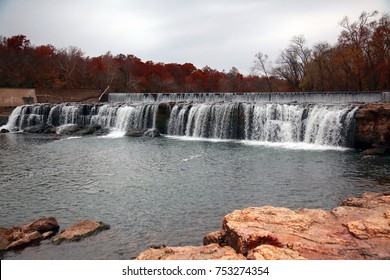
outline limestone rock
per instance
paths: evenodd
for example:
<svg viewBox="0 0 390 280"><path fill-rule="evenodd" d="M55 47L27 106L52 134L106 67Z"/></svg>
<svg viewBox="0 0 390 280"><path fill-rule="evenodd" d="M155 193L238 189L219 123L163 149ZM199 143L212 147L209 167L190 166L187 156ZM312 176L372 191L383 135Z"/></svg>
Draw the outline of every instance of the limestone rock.
<svg viewBox="0 0 390 280"><path fill-rule="evenodd" d="M307 258L302 257L298 252L287 248L281 248L270 245L261 245L249 251L247 257L248 260L304 260Z"/></svg>
<svg viewBox="0 0 390 280"><path fill-rule="evenodd" d="M0 251L4 251L8 250L19 249L32 245L39 244L40 241L53 235L58 232L59 226L55 218L53 217L43 217L31 223L26 225L18 226L11 228L0 228Z"/></svg>
<svg viewBox="0 0 390 280"><path fill-rule="evenodd" d="M349 206L368 209L372 208L381 209L388 209L388 208L390 204L390 193L378 193L368 192L363 194L363 195L359 197L347 198L342 201L341 205L344 206Z"/></svg>
<svg viewBox="0 0 390 280"><path fill-rule="evenodd" d="M46 133L50 132L53 128L54 127L45 123L41 123L43 124L37 124L37 125L24 128L23 131L29 133Z"/></svg>
<svg viewBox="0 0 390 280"><path fill-rule="evenodd" d="M61 234L57 236L52 239L52 243L57 245L63 242L64 241L78 241L84 238L98 233L102 231L110 228L110 226L98 221L84 220L79 222L64 230Z"/></svg>
<svg viewBox="0 0 390 280"><path fill-rule="evenodd" d="M22 227L24 232L32 232L37 231L42 234L46 232L56 232L59 230L59 226L57 220L53 217L43 217L29 224Z"/></svg>
<svg viewBox="0 0 390 280"><path fill-rule="evenodd" d="M349 260L372 259L390 259L390 192L382 193L366 193L359 197L344 199L341 206L329 211L318 209L301 209L293 210L285 208L268 206L246 208L242 210L236 210L224 217L221 230L206 235L203 240L204 246L170 247L158 249L150 249L140 254L137 259L218 259L233 258L259 260L281 259L285 260L298 259L338 259Z"/></svg>
<svg viewBox="0 0 390 280"><path fill-rule="evenodd" d="M125 136L132 137L140 137L144 136L144 133L148 130L146 129L129 129L125 134Z"/></svg>
<svg viewBox="0 0 390 280"><path fill-rule="evenodd" d="M206 235L203 239L203 245L206 245L215 243L220 245L221 246L225 246L226 244L226 232L223 230L218 231L212 232Z"/></svg>
<svg viewBox="0 0 390 280"><path fill-rule="evenodd" d="M94 134L101 129L101 126L96 124L92 125L91 125L83 127L79 130L74 133L75 135L80 136L89 135Z"/></svg>
<svg viewBox="0 0 390 280"><path fill-rule="evenodd" d="M283 259L292 257L292 251L285 252L286 248L295 252L296 256L311 259L385 259L390 258L390 227L388 218L390 203L390 196L384 194L366 193L360 197L343 200L343 205L330 211L311 209L303 209L293 210L268 206L243 209L234 211L226 216L223 221L223 228L226 233L226 244L239 252L252 258L260 257L259 252L265 259L271 251L273 256L277 256ZM274 247L262 247L262 245L271 245ZM285 254L281 254L281 249Z"/></svg>
<svg viewBox="0 0 390 280"><path fill-rule="evenodd" d="M33 231L35 232L28 233L24 235L20 238L8 245L7 250L14 250L21 249L28 246L38 244L43 238L42 234L41 234L37 231Z"/></svg>
<svg viewBox="0 0 390 280"><path fill-rule="evenodd" d="M82 129L83 128L79 125L75 124L66 124L68 125L64 125L57 127L56 128L56 133L60 135L70 135L74 134Z"/></svg>
<svg viewBox="0 0 390 280"><path fill-rule="evenodd" d="M375 145L390 148L390 103L384 103L376 104L370 103L362 106L358 111L355 118L356 119L355 134L355 148L369 148Z"/></svg>
<svg viewBox="0 0 390 280"><path fill-rule="evenodd" d="M156 129L152 128L147 130L146 130L143 135L143 136L150 137L159 137L161 136L159 131Z"/></svg>
<svg viewBox="0 0 390 280"><path fill-rule="evenodd" d="M309 217L295 212L286 208L278 208L270 206L265 206L263 207L254 207L241 210L236 210L226 216L223 221L223 228L226 232L226 244L232 247L238 252L245 254L250 250L262 244L268 244L276 246L280 246L281 242L280 238L283 238L285 233L296 232L306 232L315 221ZM282 230L283 230L283 235L275 234Z"/></svg>
<svg viewBox="0 0 390 280"><path fill-rule="evenodd" d="M136 259L139 260L245 260L246 258L242 255L237 253L231 248L227 246L222 247L217 244L212 244L205 246L195 246L173 247L167 247L159 249L155 249L151 248L141 253Z"/></svg>

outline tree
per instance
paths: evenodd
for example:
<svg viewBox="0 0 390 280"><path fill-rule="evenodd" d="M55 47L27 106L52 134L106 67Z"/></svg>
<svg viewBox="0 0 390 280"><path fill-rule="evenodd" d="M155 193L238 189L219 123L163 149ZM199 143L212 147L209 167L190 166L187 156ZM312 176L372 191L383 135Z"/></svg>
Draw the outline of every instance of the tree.
<svg viewBox="0 0 390 280"><path fill-rule="evenodd" d="M311 57L311 50L306 47L306 41L303 35L299 36L295 36L291 39L290 44L287 49L282 52L277 62L280 65L274 69L274 74L282 79L286 79L293 91L298 91L303 90L301 83L302 80L305 75L306 65L309 61Z"/></svg>
<svg viewBox="0 0 390 280"><path fill-rule="evenodd" d="M256 58L254 62L254 66L252 67L252 71L257 72L261 73L259 74L266 77L268 85L270 92L273 92L270 80L269 74L271 67L269 63L268 62L268 58L269 58L267 54L262 54L264 53L260 52L255 55Z"/></svg>
<svg viewBox="0 0 390 280"><path fill-rule="evenodd" d="M31 77L32 81L31 81L34 87L45 88L51 88L55 85L57 77L59 76L56 61L56 50L54 46L49 44L47 45L42 45L34 48L33 55L32 66L34 70L33 72L33 76Z"/></svg>
<svg viewBox="0 0 390 280"><path fill-rule="evenodd" d="M305 66L306 70L302 85L306 90L315 91L328 91L333 90L335 84L335 80L334 75L335 74L334 63L332 63L332 48L330 44L326 42L320 42L313 46L312 56L311 60L307 61Z"/></svg>
<svg viewBox="0 0 390 280"><path fill-rule="evenodd" d="M33 49L31 46L30 42L25 35L18 35L8 38L2 38L1 50L0 57L0 85L8 87L30 87L34 86L31 77L33 73L32 64L32 56Z"/></svg>
<svg viewBox="0 0 390 280"><path fill-rule="evenodd" d="M77 83L80 78L79 74L80 74L78 66L80 67L83 60L83 52L78 48L74 46L68 46L70 47L61 49L58 53L58 59L61 76L63 80L63 86L66 88L77 88Z"/></svg>
<svg viewBox="0 0 390 280"><path fill-rule="evenodd" d="M380 58L381 54L377 53L377 47L373 41L373 37L380 24L374 19L378 14L377 10L370 13L362 12L357 21L351 23L348 17L344 17L340 24L343 29L338 39L340 46L349 50L349 61L349 65L351 77L355 82L355 88L358 90L377 90L379 86L380 75L377 69L381 63ZM377 40L376 43L380 41Z"/></svg>

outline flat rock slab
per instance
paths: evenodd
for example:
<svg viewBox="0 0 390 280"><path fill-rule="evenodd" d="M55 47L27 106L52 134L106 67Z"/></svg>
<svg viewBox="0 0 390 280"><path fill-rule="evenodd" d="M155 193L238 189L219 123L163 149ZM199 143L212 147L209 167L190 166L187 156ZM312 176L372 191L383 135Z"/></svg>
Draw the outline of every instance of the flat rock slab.
<svg viewBox="0 0 390 280"><path fill-rule="evenodd" d="M223 229L225 233L224 243L240 253L254 257L253 250L260 250L256 247L263 245L270 245L277 248L293 250L288 252L286 256L280 255L283 260L291 257L311 259L390 259L390 229L389 220L390 198L389 194L365 193L360 197L343 200L342 206L336 208L331 211L327 211L316 209L303 209L293 210L269 206L248 208L234 211L226 216L223 221Z"/></svg>
<svg viewBox="0 0 390 280"><path fill-rule="evenodd" d="M330 211L318 209L304 209L292 210L287 208L267 206L246 208L241 210L236 210L224 217L222 225L222 230L206 235L203 240L205 246L169 247L158 249L150 249L140 254L138 259L218 259L231 258L257 260L295 260L310 259L314 260L327 259L331 260L390 259L390 192L383 193L366 193L359 197L345 199L340 206Z"/></svg>
<svg viewBox="0 0 390 280"><path fill-rule="evenodd" d="M98 233L102 231L110 228L110 226L99 221L85 220L84 220L77 223L66 229L60 234L52 239L52 243L57 245L63 242L64 241L78 241L84 238Z"/></svg>
<svg viewBox="0 0 390 280"><path fill-rule="evenodd" d="M211 244L204 246L195 246L173 247L167 247L156 249L151 248L141 253L137 258L137 260L245 260L246 258L241 254L236 253L235 250L228 246L222 247L217 244Z"/></svg>

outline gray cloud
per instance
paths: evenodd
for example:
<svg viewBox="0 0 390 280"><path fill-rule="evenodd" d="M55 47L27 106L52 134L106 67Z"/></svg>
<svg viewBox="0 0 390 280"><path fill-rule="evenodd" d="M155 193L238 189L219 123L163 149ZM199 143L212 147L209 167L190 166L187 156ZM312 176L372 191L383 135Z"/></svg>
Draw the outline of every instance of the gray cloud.
<svg viewBox="0 0 390 280"><path fill-rule="evenodd" d="M316 1L304 0L299 1L265 0L215 0L211 1L201 0L194 1L174 0L115 0L105 1L61 0L57 1L41 0L3 0L0 4L0 34L4 36L24 34L36 45L51 44L58 48L66 47L70 45L79 46L88 56L96 56L109 51L115 53L133 54L144 60L181 63L188 62L194 63L198 68L208 65L219 70L228 70L235 65L244 74L249 73L255 54L260 51L268 54L272 60L276 59L281 50L287 46L293 35L304 34L310 45L320 41L335 43L340 32L338 23L346 14L354 21L362 11L378 10L382 12L389 12L390 8L387 0L341 0Z"/></svg>

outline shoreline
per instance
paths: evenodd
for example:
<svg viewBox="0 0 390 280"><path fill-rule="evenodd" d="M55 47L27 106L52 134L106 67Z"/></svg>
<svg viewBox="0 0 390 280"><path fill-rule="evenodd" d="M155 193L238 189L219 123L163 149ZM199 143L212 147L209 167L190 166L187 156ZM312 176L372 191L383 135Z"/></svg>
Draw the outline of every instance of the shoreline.
<svg viewBox="0 0 390 280"><path fill-rule="evenodd" d="M339 206L330 210L302 208L295 210L283 207L264 206L247 208L233 211L225 216L220 230L206 234L203 239L203 245L171 247L166 245L154 245L138 254L132 259L139 260L386 260L390 259L390 190L382 193L367 192L358 197L352 197L344 199ZM40 245L41 241L50 238L52 244L59 245L63 240L76 242L110 228L110 226L99 221L81 221L67 228L59 233L59 225L54 217L43 217L28 224L9 228L0 228L1 255L9 251L22 250L27 247Z"/></svg>

